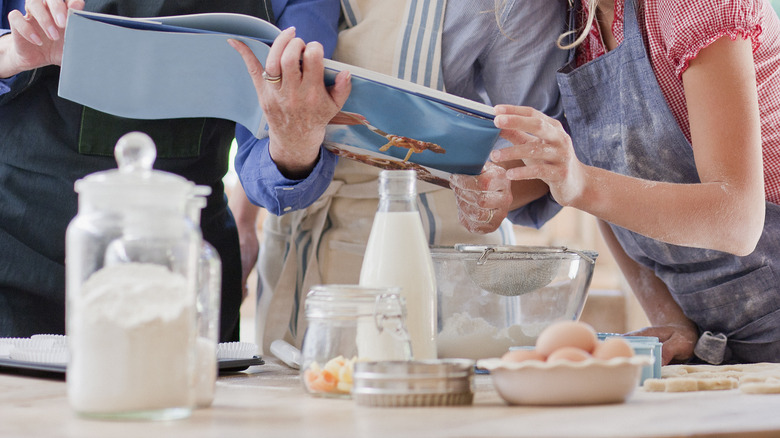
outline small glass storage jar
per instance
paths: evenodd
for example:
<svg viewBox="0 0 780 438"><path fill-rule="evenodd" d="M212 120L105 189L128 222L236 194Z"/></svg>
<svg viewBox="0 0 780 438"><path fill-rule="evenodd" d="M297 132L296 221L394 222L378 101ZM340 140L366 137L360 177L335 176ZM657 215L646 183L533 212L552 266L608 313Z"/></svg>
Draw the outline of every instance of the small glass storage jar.
<svg viewBox="0 0 780 438"><path fill-rule="evenodd" d="M196 185L182 177L153 169L157 151L152 139L144 133L134 132L121 137L115 149L118 168L90 174L74 183L78 196L78 213L68 226L66 237L66 323L70 356L67 379L67 392L70 405L79 415L98 418L167 420L189 416L195 403L196 300L197 278L202 240L199 228L187 217L187 205Z"/></svg>
<svg viewBox="0 0 780 438"><path fill-rule="evenodd" d="M218 362L217 353L219 342L219 331L221 300L221 290L222 268L221 259L215 247L205 240L202 241L198 265L196 310L197 314L196 367L196 408L205 408L211 406L214 398L218 373ZM201 212L208 202L206 198L211 192L210 187L198 186L187 204L188 215L192 223L199 227Z"/></svg>
<svg viewBox="0 0 780 438"><path fill-rule="evenodd" d="M356 361L400 360L410 360L412 356L411 345L405 325L405 304L398 287L370 287L355 285L320 285L312 288L307 294L305 302L305 312L307 327L302 343L301 362L301 376L306 392L316 396L349 398L351 393L353 368Z"/></svg>

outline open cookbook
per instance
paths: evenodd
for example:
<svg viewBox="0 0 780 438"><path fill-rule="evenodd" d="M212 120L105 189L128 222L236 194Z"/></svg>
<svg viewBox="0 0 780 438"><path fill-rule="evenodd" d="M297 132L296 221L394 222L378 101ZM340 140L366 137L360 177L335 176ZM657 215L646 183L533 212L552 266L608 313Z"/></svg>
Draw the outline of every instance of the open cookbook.
<svg viewBox="0 0 780 438"><path fill-rule="evenodd" d="M59 90L59 96L116 116L139 119L210 117L232 120L246 127L257 137L262 137L267 129L252 81L240 56L227 42L228 37L241 40L251 48L260 61L264 63L271 44L280 31L276 26L257 18L238 14L217 13L148 18L133 18L71 10L66 31ZM450 173L479 174L499 134L493 123L493 111L489 106L375 72L326 59L325 84L332 84L338 71L349 70L352 74L352 92L341 113L330 122L324 144L337 155L387 169L416 169L420 179L448 187L447 179Z"/></svg>

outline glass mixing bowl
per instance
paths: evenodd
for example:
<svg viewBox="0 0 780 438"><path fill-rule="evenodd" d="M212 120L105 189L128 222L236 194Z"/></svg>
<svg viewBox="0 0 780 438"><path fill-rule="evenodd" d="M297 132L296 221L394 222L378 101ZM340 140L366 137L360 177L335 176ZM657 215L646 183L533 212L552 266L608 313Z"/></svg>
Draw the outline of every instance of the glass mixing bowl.
<svg viewBox="0 0 780 438"><path fill-rule="evenodd" d="M431 250L437 282L437 349L439 358L465 358L475 360L502 356L510 347L534 345L540 332L554 321L578 319L582 311L598 254L594 251L581 251L557 247L456 245L452 247L431 246Z"/></svg>

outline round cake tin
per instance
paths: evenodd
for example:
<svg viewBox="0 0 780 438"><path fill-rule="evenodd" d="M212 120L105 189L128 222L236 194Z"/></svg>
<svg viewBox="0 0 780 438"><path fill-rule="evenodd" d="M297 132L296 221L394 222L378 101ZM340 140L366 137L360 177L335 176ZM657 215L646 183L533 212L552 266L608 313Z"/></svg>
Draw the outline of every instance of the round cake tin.
<svg viewBox="0 0 780 438"><path fill-rule="evenodd" d="M474 361L465 359L442 359L423 361L398 361L356 362L354 370L352 396L358 405L380 407L437 406L470 405L473 401L473 389Z"/></svg>

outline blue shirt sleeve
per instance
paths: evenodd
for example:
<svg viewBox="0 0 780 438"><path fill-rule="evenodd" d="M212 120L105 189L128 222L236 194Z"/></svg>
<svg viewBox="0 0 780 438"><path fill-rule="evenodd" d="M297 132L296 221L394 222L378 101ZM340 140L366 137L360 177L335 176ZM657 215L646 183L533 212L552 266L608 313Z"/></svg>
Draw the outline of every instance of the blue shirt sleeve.
<svg viewBox="0 0 780 438"><path fill-rule="evenodd" d="M325 57L331 58L336 45L341 6L339 0L272 0L272 6L276 19L276 25L282 30L292 26L296 27L296 35L307 42L317 41L324 45Z"/></svg>
<svg viewBox="0 0 780 438"><path fill-rule="evenodd" d="M337 160L336 156L321 146L320 157L314 168L307 178L300 180L291 180L282 175L271 158L268 146L268 138L257 140L244 126L238 126L236 134L238 145L254 143L251 147L239 147L235 160L236 171L243 186L248 199L260 206L265 208L272 214L280 215L295 210L306 208L319 198L328 186L332 178Z"/></svg>
<svg viewBox="0 0 780 438"><path fill-rule="evenodd" d="M238 149L235 160L235 167L246 194L250 201L277 215L309 206L326 190L333 176L337 157L322 146L319 159L309 176L302 180L289 180L281 174L270 156L268 137L257 139L244 126L238 126L236 130ZM336 0L272 0L272 7L276 16L277 27L284 29L292 26L296 26L296 35L307 42L318 41L323 45L326 58L330 58L335 50L340 12L340 2Z"/></svg>

